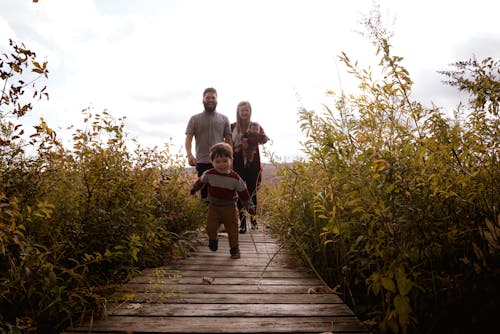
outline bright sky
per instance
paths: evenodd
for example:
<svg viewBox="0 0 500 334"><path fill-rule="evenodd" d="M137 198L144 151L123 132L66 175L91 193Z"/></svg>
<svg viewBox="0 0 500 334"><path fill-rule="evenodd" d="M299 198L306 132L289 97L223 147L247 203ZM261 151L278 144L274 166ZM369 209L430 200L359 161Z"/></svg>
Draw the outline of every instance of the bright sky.
<svg viewBox="0 0 500 334"><path fill-rule="evenodd" d="M259 122L273 142L265 146L282 159L291 160L301 155L300 141L304 139L297 123L299 106L322 113L323 104L333 106L325 94L326 90L340 91L339 80L343 88L354 93L355 86L349 86L351 78L336 57L344 50L350 58L367 64L376 60L375 51L369 42L356 32L362 30L359 20L373 8L372 0L341 1L323 0L251 0L39 0L37 4L29 0L0 0L0 51L5 52L9 38L22 43L48 61L49 71L48 89L50 101L36 103L27 123L37 121L41 116L62 138L69 138L70 132L63 130L71 124L80 129L83 124L82 109L92 106L96 113L106 109L115 117L126 116L126 132L145 146L160 146L172 141L174 152L184 152L185 127L190 116L202 111L202 91L211 85L218 90L218 111L228 116L231 122L235 122L237 102L249 100L253 107L252 119ZM414 96L426 105L455 106L459 95L452 89L441 84L444 77L436 73L455 61L468 59L474 55L479 59L488 56L500 59L500 27L498 20L500 0L466 0L378 0L384 21L394 32L392 53L405 58L403 62L415 83Z"/></svg>

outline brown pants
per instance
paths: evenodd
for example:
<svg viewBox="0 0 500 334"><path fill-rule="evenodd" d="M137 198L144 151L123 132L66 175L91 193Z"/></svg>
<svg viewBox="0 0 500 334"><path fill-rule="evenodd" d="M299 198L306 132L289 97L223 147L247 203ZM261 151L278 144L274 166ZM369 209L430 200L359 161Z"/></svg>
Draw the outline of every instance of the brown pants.
<svg viewBox="0 0 500 334"><path fill-rule="evenodd" d="M229 244L230 248L239 248L238 212L236 203L228 206L216 206L212 204L208 204L208 208L207 223L206 228L208 236L210 240L218 240L218 229L220 225L224 223L226 231L228 235Z"/></svg>

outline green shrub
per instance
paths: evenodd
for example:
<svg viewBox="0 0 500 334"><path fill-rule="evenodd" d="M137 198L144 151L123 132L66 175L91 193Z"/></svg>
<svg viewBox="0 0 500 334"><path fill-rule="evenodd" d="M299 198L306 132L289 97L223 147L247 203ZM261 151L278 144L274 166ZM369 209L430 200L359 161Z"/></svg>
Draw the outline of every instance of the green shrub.
<svg viewBox="0 0 500 334"><path fill-rule="evenodd" d="M19 333L24 332L57 333L72 321L99 314L117 283L123 282L142 268L164 264L172 255L177 245L185 250L187 244L192 243L189 232L199 229L204 220L205 205L188 194L193 176L186 173L179 156L171 154L168 143L163 150L144 148L137 144L133 153L128 150L123 118L116 120L108 113L94 114L84 109L84 129L76 129L72 139L73 148L69 151L59 141L56 133L42 120L27 142L22 125L13 123L12 117L22 117L34 107L23 93L30 87L34 90L33 98L48 97L44 87L40 90L33 82L48 75L47 63L40 65L36 60L36 55L25 47L11 42L13 53L2 53L1 71L3 83L0 118L0 279L0 332ZM25 76L31 73L38 75L27 88Z"/></svg>
<svg viewBox="0 0 500 334"><path fill-rule="evenodd" d="M308 160L283 167L279 186L266 188L266 213L290 251L301 256L303 262L313 267L376 332L415 332L436 333L453 328L460 329L482 328L486 315L492 315L499 300L498 279L499 266L498 249L500 186L500 172L498 156L499 129L498 108L500 62L489 59L456 63L461 71L448 73L460 89L471 92L470 111L459 110L461 117L449 118L437 108L428 109L410 98L412 82L407 71L401 64L402 58L391 54L386 32L377 25L369 25L371 40L380 55L381 74L374 74L368 69L361 69L344 54L340 58L352 75L359 80L359 93L351 95L328 93L336 100L335 111L327 107L322 115L305 110L299 112L301 126L308 139L303 144ZM457 317L454 324L448 320L468 301L472 305ZM481 310L474 309L478 304L484 306Z"/></svg>

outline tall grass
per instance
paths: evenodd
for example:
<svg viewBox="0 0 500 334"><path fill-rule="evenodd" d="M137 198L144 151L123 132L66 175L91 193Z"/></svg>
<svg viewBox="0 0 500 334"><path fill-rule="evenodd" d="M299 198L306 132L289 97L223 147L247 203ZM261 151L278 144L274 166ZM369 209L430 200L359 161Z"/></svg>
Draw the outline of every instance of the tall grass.
<svg viewBox="0 0 500 334"><path fill-rule="evenodd" d="M380 59L380 73L362 68L344 54L339 58L359 83L357 94L328 92L336 102L334 110L328 107L321 114L303 109L299 112L300 124L308 139L302 145L308 158L281 167L279 182L264 189L263 198L264 211L288 249L317 271L331 288L335 288L362 319L378 333L422 333L463 332L487 327L500 301L498 288L500 215L499 120L500 62L490 59L455 63L457 71L444 72L459 89L470 94L469 109L459 106L453 119L438 108L427 108L411 98L412 81L407 70L402 65L403 57L393 56L387 36L381 27L370 20L369 35Z"/></svg>
<svg viewBox="0 0 500 334"><path fill-rule="evenodd" d="M12 53L2 53L1 77L4 82L2 94L0 122L0 332L13 333L56 333L72 322L91 316L96 316L104 309L107 297L112 293L117 283L123 282L143 267L165 264L177 246L190 242L189 232L198 229L203 221L205 207L188 193L193 175L186 174L180 157L172 153L168 144L162 149L137 147L132 151L126 146L132 142L126 136L124 119L116 119L106 112L96 113L89 109L83 111L84 127L74 131L71 149L62 145L56 133L42 120L34 133L27 137L21 120L36 104L23 93L28 90L35 97L48 97L45 86L38 85L48 75L47 64L37 63L35 54L24 46L11 42ZM25 78L35 74L34 80Z"/></svg>

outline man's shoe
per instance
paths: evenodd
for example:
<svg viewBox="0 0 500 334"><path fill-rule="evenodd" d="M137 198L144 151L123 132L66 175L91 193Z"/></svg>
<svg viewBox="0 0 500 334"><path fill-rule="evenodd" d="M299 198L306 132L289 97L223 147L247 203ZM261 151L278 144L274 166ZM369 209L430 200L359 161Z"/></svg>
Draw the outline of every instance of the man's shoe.
<svg viewBox="0 0 500 334"><path fill-rule="evenodd" d="M231 258L234 259L239 259L240 257L240 252L238 248L231 248L230 250Z"/></svg>
<svg viewBox="0 0 500 334"><path fill-rule="evenodd" d="M218 240L209 240L209 249L213 251L217 251L218 247Z"/></svg>

